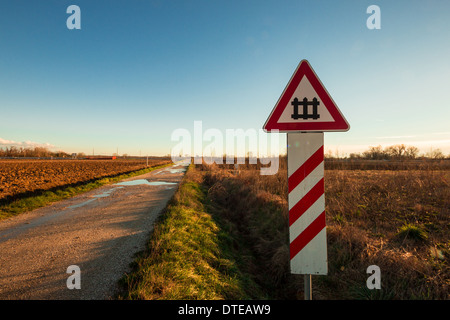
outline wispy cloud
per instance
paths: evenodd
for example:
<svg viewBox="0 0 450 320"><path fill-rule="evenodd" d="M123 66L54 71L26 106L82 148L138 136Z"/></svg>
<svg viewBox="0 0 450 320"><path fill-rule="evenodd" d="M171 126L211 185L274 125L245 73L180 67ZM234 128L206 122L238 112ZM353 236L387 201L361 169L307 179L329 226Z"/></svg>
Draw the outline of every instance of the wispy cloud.
<svg viewBox="0 0 450 320"><path fill-rule="evenodd" d="M450 135L450 132L433 132L435 133L430 133L433 135Z"/></svg>
<svg viewBox="0 0 450 320"><path fill-rule="evenodd" d="M416 135L401 135L383 136L379 136L374 138L377 139L409 139L413 138L420 139L432 139L434 140L436 136L449 136L450 138L450 132L433 132L429 133Z"/></svg>
<svg viewBox="0 0 450 320"><path fill-rule="evenodd" d="M40 147L50 148L54 148L55 146L47 142L46 143L42 143L30 141L24 141L20 142L11 140L7 140L2 138L0 138L0 147L11 147L11 146L27 148Z"/></svg>
<svg viewBox="0 0 450 320"><path fill-rule="evenodd" d="M374 137L377 139L398 139L411 138L415 138L418 136L414 135L402 135L400 136L390 136Z"/></svg>

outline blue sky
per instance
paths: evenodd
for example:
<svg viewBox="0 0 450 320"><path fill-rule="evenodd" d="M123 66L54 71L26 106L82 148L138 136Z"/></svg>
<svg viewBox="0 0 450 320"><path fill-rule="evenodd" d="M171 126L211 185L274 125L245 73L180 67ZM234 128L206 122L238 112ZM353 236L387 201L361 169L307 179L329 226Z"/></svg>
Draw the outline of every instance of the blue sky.
<svg viewBox="0 0 450 320"><path fill-rule="evenodd" d="M399 144L415 145L425 152L439 147L446 154L450 153L450 113L449 108L450 58L450 1L272 1L226 0L169 1L155 0L88 1L82 0L2 1L0 8L0 146L46 144L55 150L103 154L111 154L118 149L120 154L165 155L175 143L170 140L171 134L177 127L193 131L194 121L203 121L203 129L261 129L299 62L304 58L309 61L351 126L347 133L325 133L325 148L337 153L362 152L370 146ZM374 4L381 8L381 30L370 30L366 27L367 7ZM73 3L81 8L81 30L68 30L66 8Z"/></svg>

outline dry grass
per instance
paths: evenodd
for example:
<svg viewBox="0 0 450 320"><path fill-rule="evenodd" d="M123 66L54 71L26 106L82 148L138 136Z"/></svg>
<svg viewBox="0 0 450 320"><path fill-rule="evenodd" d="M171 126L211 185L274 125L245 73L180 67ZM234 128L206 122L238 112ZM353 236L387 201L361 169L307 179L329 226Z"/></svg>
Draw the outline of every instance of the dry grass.
<svg viewBox="0 0 450 320"><path fill-rule="evenodd" d="M277 174L269 176L260 175L260 165L198 165L192 166L161 223L157 226L149 246L149 250L139 262L135 271L126 281L129 292L122 297L133 299L261 299L303 299L303 276L290 274L289 265L289 244L286 158L280 160L280 168ZM431 168L419 170L363 170L352 167L352 170L336 169L325 169L325 185L329 275L313 277L313 299L449 299L450 271L448 262L450 254L449 184L450 171ZM381 271L381 290L369 290L365 284L369 276L366 271L370 265L378 265Z"/></svg>
<svg viewBox="0 0 450 320"><path fill-rule="evenodd" d="M449 299L450 274L448 263L450 249L449 232L449 171L418 170L414 171L339 171L326 171L326 193L330 271L328 282L333 282L341 288L345 288L346 297L365 298L418 299ZM363 282L368 277L364 273L367 267L372 264L380 266L382 274L382 291L371 291L366 289Z"/></svg>
<svg viewBox="0 0 450 320"><path fill-rule="evenodd" d="M448 261L450 249L449 232L449 171L443 170L325 170L329 272L327 276L313 276L313 294L316 299L449 299L450 275ZM289 258L287 216L287 187L285 163L281 162L278 174L271 176L261 176L256 165L245 165L236 170L231 166L200 165L196 168L204 174L204 183L209 189L208 196L215 205L215 212L231 223L230 231L239 233L253 253L253 259L249 260L248 268L255 276L259 283L275 294L277 298L302 298L302 277L289 274ZM381 268L382 290L367 290L367 267L374 264Z"/></svg>

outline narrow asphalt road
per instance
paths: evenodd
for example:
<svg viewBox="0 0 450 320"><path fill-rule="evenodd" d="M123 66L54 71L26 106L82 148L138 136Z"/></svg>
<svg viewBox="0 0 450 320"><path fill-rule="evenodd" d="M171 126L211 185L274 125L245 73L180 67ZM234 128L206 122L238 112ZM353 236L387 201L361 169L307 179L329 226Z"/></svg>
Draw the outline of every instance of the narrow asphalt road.
<svg viewBox="0 0 450 320"><path fill-rule="evenodd" d="M117 282L128 271L136 253L143 250L153 229L154 222L175 192L187 168L187 164L178 164L125 180L119 183L105 186L66 200L0 222L0 299L67 300L98 300L111 299L117 290ZM79 266L80 289L68 289L67 280L73 275L67 272L68 266Z"/></svg>

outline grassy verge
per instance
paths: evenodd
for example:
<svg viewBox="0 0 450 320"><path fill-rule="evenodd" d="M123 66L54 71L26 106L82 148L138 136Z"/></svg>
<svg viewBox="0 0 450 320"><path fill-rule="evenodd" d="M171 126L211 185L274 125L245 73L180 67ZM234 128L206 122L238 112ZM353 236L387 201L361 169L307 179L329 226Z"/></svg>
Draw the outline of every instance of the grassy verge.
<svg viewBox="0 0 450 320"><path fill-rule="evenodd" d="M151 167L114 176L102 178L91 181L69 186L55 188L51 190L43 191L31 196L14 200L14 201L8 203L0 204L0 220L2 220L19 214L45 206L51 203L59 201L100 187L104 185L113 183L128 178L144 174L152 171L161 168L171 165L171 163L169 164Z"/></svg>
<svg viewBox="0 0 450 320"><path fill-rule="evenodd" d="M242 271L247 254L244 248L238 248L239 239L227 232L227 228L217 215L212 214L212 205L207 196L207 190L200 180L198 175L191 166L177 192L158 222L155 228L149 243L149 249L137 258L132 272L124 277L121 282L125 290L119 295L119 299L209 300L224 299L249 299L254 298L263 299L267 297L253 280L251 275Z"/></svg>

